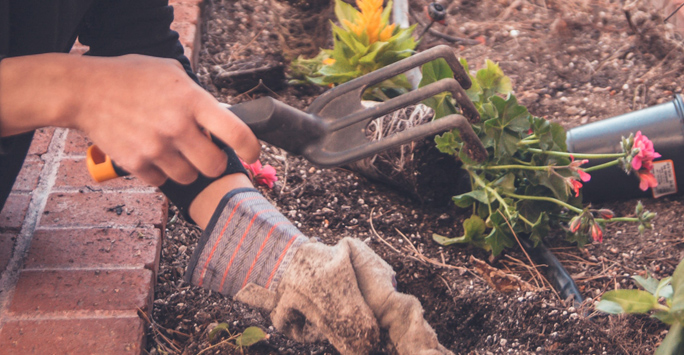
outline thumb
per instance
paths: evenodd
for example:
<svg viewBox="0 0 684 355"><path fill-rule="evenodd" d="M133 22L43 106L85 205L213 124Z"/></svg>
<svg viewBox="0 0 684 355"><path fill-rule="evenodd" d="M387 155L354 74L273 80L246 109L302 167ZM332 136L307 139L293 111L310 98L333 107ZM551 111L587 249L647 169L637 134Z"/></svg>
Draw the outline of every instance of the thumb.
<svg viewBox="0 0 684 355"><path fill-rule="evenodd" d="M249 283L237 293L234 298L236 300L254 307L266 310L270 312L275 308L276 302L276 293L253 283Z"/></svg>

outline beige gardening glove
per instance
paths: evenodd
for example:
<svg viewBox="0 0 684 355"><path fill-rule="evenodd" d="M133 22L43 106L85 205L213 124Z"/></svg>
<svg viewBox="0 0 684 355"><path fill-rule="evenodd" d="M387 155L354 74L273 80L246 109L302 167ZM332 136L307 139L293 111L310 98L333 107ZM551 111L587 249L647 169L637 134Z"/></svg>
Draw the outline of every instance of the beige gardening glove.
<svg viewBox="0 0 684 355"><path fill-rule="evenodd" d="M198 242L185 275L187 282L229 296L248 304L268 310L275 327L289 337L302 342L309 342L327 339L341 354L369 354L379 344L380 330L387 330L391 341L401 355L452 354L440 345L433 330L423 319L423 309L415 297L397 292L393 284L394 274L391 267L362 242L347 237L333 247L308 239L256 190L249 188L235 189L224 196Z"/></svg>
<svg viewBox="0 0 684 355"><path fill-rule="evenodd" d="M439 343L435 333L423 317L423 310L416 297L397 292L393 285L394 273L390 266L361 241L345 237L335 247L316 242L305 243L298 250L276 290L271 291L251 283L238 292L235 298L242 302L270 311L272 321L275 327L294 339L303 342L318 340L325 336L342 354L367 354L378 341L378 327L388 331L391 341L400 355L424 355L453 354ZM367 308L373 313L371 317L367 312Z"/></svg>

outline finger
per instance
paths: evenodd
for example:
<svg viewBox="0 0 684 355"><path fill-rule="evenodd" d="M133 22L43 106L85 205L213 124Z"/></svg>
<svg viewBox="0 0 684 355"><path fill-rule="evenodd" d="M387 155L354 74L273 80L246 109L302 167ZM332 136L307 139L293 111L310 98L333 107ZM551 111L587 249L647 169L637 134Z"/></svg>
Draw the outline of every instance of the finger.
<svg viewBox="0 0 684 355"><path fill-rule="evenodd" d="M189 184L196 180L198 176L198 171L187 159L178 152L168 152L156 160L155 163L159 169L161 169L165 174L169 178L181 184Z"/></svg>
<svg viewBox="0 0 684 355"><path fill-rule="evenodd" d="M227 155L218 147L205 135L196 129L184 135L183 138L176 143L178 148L183 156L200 172L204 175L210 177L218 177L225 171L227 163Z"/></svg>
<svg viewBox="0 0 684 355"><path fill-rule="evenodd" d="M198 123L208 130L215 136L235 150L236 154L249 163L255 162L258 158L260 151L260 144L258 140L246 124L230 111L222 108L216 100L207 93L203 99L197 101L195 105L195 116Z"/></svg>
<svg viewBox="0 0 684 355"><path fill-rule="evenodd" d="M133 176L134 175L146 183L155 186L159 186L163 185L166 181L167 177L162 171L157 168L153 166L149 166L145 168L137 171L127 170L132 172Z"/></svg>

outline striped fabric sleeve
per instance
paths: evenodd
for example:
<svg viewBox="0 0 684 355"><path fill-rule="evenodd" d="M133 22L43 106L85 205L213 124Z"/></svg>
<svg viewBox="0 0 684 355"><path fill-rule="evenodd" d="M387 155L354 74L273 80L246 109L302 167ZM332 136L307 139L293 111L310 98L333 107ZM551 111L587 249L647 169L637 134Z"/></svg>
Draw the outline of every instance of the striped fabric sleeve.
<svg viewBox="0 0 684 355"><path fill-rule="evenodd" d="M225 295L233 296L249 282L272 290L276 289L283 273L294 256L299 246L309 240L267 200L256 189L246 188L232 191L223 198L201 238L190 261L185 277L189 283L219 292Z"/></svg>

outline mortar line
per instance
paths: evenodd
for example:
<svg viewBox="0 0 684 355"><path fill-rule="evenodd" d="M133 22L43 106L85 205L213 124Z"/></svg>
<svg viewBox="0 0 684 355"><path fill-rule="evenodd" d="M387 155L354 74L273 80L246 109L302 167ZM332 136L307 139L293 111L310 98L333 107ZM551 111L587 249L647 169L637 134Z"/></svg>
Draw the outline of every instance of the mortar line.
<svg viewBox="0 0 684 355"><path fill-rule="evenodd" d="M12 314L5 317L5 322L12 321L33 321L56 320L72 320L77 319L81 320L86 319L121 318L139 318L136 310L108 310L104 311L100 310L83 310L81 311L67 311L43 313L37 313L33 314L29 313L19 314Z"/></svg>
<svg viewBox="0 0 684 355"><path fill-rule="evenodd" d="M65 146L68 129L60 128L56 128L52 136L47 152L43 155L44 165L39 176L39 181L37 187L33 190L31 200L23 222L21 230L16 239L13 254L5 270L0 278L0 329L2 329L2 325L6 316L8 304L14 293L19 273L29 249L34 232L39 222L50 192L55 183L57 174Z"/></svg>

